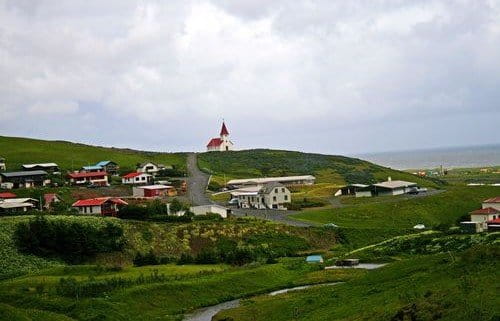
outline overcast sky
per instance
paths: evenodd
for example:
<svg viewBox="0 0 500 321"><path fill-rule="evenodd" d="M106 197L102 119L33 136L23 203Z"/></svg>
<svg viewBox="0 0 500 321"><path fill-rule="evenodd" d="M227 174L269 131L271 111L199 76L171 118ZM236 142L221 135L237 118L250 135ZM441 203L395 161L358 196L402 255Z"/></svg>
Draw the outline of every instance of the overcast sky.
<svg viewBox="0 0 500 321"><path fill-rule="evenodd" d="M500 143L500 0L438 1L229 0L123 1L0 0L0 135L61 139L101 145L164 151L204 150L208 139L219 134L221 118L225 118L237 149L276 148L338 154L348 154L390 150Z"/></svg>

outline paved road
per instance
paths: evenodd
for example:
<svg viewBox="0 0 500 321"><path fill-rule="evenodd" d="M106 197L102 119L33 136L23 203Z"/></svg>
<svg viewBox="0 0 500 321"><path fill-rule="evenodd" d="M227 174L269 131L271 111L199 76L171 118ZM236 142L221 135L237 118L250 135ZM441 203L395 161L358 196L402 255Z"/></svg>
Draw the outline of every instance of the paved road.
<svg viewBox="0 0 500 321"><path fill-rule="evenodd" d="M187 169L189 177L187 181L188 187L188 195L189 199L193 205L205 205L213 203L206 195L206 190L208 183L209 179L209 175L203 172L198 168L197 159L197 155L194 153L189 153L187 159Z"/></svg>

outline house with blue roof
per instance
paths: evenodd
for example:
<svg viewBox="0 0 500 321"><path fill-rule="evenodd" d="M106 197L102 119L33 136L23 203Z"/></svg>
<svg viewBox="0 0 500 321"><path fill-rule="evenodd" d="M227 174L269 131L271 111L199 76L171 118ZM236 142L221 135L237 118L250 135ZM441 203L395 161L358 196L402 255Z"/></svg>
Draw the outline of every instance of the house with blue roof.
<svg viewBox="0 0 500 321"><path fill-rule="evenodd" d="M118 175L119 173L119 165L115 162L108 160L104 160L106 161L101 161L96 164L96 166L100 166L102 168L108 173L112 175Z"/></svg>
<svg viewBox="0 0 500 321"><path fill-rule="evenodd" d="M94 165L84 166L80 169L80 172L88 173L97 172L106 172L111 175L118 175L118 172L119 168L118 164L112 161L101 161Z"/></svg>

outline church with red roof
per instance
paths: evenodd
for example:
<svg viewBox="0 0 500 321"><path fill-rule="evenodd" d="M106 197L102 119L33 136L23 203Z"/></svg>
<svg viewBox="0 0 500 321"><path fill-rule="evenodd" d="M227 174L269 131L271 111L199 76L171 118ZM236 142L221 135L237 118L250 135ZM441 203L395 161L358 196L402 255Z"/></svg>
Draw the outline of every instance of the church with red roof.
<svg viewBox="0 0 500 321"><path fill-rule="evenodd" d="M229 132L224 121L223 120L222 127L220 133L220 137L216 138L212 138L207 145L207 151L228 151L233 150L233 148L234 144L229 140Z"/></svg>

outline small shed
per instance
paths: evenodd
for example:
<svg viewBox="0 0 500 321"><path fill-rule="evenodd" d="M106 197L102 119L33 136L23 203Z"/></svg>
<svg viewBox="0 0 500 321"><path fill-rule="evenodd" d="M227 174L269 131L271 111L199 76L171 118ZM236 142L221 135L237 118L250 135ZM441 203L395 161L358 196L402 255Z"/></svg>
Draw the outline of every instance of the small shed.
<svg viewBox="0 0 500 321"><path fill-rule="evenodd" d="M320 255L311 255L306 257L306 262L311 264L314 263L323 263L324 261L322 256Z"/></svg>
<svg viewBox="0 0 500 321"><path fill-rule="evenodd" d="M214 204L210 204L208 205L194 206L190 208L190 211L196 215L205 215L209 213L218 214L223 218L227 218L228 214L228 209L225 207L218 205Z"/></svg>

